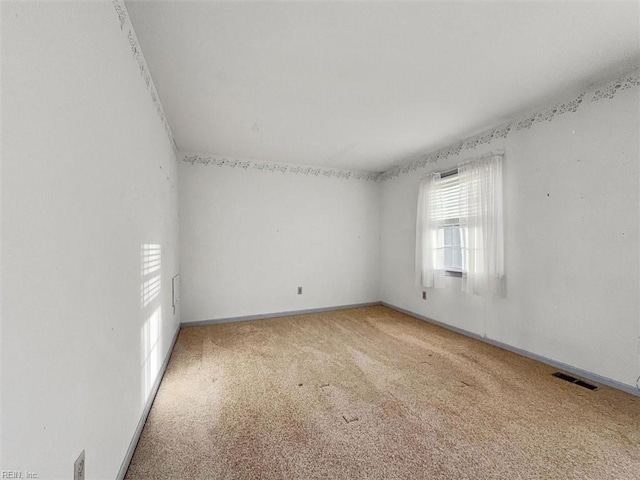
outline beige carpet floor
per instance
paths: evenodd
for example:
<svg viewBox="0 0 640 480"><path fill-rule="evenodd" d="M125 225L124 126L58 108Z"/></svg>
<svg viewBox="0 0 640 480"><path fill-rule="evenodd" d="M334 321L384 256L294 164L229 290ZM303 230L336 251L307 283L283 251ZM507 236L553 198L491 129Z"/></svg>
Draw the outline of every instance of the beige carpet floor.
<svg viewBox="0 0 640 480"><path fill-rule="evenodd" d="M436 479L640 479L640 398L603 386L594 392L551 376L553 368L379 306L240 323L184 328L180 333L166 373L128 471L126 479L309 479L313 478Z"/></svg>

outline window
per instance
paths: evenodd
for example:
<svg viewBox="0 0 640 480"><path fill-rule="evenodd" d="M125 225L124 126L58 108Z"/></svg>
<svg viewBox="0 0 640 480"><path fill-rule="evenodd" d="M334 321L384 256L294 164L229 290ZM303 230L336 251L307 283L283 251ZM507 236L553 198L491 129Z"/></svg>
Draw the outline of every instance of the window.
<svg viewBox="0 0 640 480"><path fill-rule="evenodd" d="M442 224L438 228L438 239L437 243L443 252L443 269L447 275L460 276L464 270L464 252L463 248L464 236L464 231L461 227L461 223L463 215L460 203L460 190L458 170L456 169L442 174L441 173L439 186L440 194Z"/></svg>
<svg viewBox="0 0 640 480"><path fill-rule="evenodd" d="M444 277L457 276L462 278L461 287L463 291L480 295L495 294L504 295L503 211L502 198L502 154L489 154L479 158L461 163L457 169L442 173L433 173L424 178L420 185L418 200L416 231L416 283L423 287L444 288L451 285Z"/></svg>

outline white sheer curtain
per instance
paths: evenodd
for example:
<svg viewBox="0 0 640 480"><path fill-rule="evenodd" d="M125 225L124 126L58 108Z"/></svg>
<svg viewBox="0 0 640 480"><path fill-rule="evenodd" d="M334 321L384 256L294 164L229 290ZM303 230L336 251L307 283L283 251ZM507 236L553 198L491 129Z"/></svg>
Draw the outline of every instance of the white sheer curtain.
<svg viewBox="0 0 640 480"><path fill-rule="evenodd" d="M446 286L445 278L443 249L438 244L438 237L442 221L440 213L442 206L442 202L440 185L441 177L439 173L434 173L423 179L419 187L416 230L416 263L415 267L416 279L416 285L426 287L442 288Z"/></svg>
<svg viewBox="0 0 640 480"><path fill-rule="evenodd" d="M504 251L502 181L502 171L503 155L491 154L476 160L461 164L458 169L460 188L460 208L462 213L459 223L466 233L463 248L463 256L466 260L462 281L462 290L473 294L505 296L504 273Z"/></svg>

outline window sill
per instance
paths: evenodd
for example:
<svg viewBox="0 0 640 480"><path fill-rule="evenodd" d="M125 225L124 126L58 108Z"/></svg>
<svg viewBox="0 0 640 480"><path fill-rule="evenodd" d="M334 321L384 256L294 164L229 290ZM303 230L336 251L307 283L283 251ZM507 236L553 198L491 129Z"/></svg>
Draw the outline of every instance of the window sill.
<svg viewBox="0 0 640 480"><path fill-rule="evenodd" d="M460 271L456 271L446 270L445 272L445 276L462 278L463 274L464 273Z"/></svg>

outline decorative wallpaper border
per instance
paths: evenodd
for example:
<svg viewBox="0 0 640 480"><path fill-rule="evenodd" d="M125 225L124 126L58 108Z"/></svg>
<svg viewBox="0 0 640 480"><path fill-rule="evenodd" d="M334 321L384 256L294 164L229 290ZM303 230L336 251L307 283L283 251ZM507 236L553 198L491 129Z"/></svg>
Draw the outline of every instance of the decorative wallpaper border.
<svg viewBox="0 0 640 480"><path fill-rule="evenodd" d="M595 89L591 88L582 92L573 99L550 106L518 119L500 125L474 136L467 138L449 146L427 153L417 159L389 169L381 173L340 169L272 162L267 162L239 159L224 156L197 154L181 154L183 162L192 164L209 165L222 167L248 169L319 177L373 181L385 181L423 168L427 165L456 155L465 150L471 150L500 138L505 139L513 132L531 128L536 124L542 122L550 122L558 116L577 112L585 102L585 97L592 91L591 103L606 99L611 100L620 92L640 85L640 71L637 69L612 81L607 82ZM177 148L161 102L138 41L123 0L112 0L121 31L125 32L132 54L138 65L139 70L174 153L178 156Z"/></svg>
<svg viewBox="0 0 640 480"><path fill-rule="evenodd" d="M640 86L640 74L635 74L622 77L613 82L611 82L604 87L596 90L592 99L591 102L598 101L604 99L613 99L617 93L633 87L634 86Z"/></svg>
<svg viewBox="0 0 640 480"><path fill-rule="evenodd" d="M224 156L218 156L199 154L181 154L182 161L194 165L200 165L233 168L234 169L255 170L286 174L291 174L349 180L359 180L376 182L381 173L329 168L284 163L247 160Z"/></svg>
<svg viewBox="0 0 640 480"><path fill-rule="evenodd" d="M574 98L536 111L519 119L502 124L479 134L460 141L447 147L430 152L413 161L392 168L382 173L338 169L282 163L247 160L224 156L197 154L180 154L182 161L190 164L208 165L220 167L248 169L319 177L373 181L385 181L423 168L428 165L458 154L463 151L475 149L479 146L489 144L497 139L505 139L515 131L529 129L540 122L551 122L556 117L570 113L575 113L585 104L585 100L591 91L591 103L606 99L612 99L620 92L640 85L640 71L636 70L632 73L625 75L613 81L608 82L597 88L583 91Z"/></svg>
<svg viewBox="0 0 640 480"><path fill-rule="evenodd" d="M471 150L500 138L506 139L512 132L532 128L536 123L552 121L557 116L569 113L576 113L583 104L588 92L592 92L591 103L606 99L611 100L620 92L640 85L640 73L637 69L613 81L606 82L600 87L583 91L576 97L569 101L558 103L513 121L502 124L479 134L460 141L454 144L425 154L417 159L392 168L382 173L327 168L311 166L237 159L229 157L211 155L187 154L182 155L182 161L188 163L233 168L250 169L310 176L371 181L383 181L424 168L428 164L437 162L458 154L464 150ZM121 31L126 33L128 42L159 118L162 124L174 153L178 156L177 147L158 94L154 84L123 0L112 0Z"/></svg>
<svg viewBox="0 0 640 480"><path fill-rule="evenodd" d="M170 144L177 157L177 147L174 140L171 129L165 115L164 110L138 41L127 10L123 0L112 0L121 31L126 34L128 43L132 53L133 57L137 64L142 78L145 83L147 90L168 138Z"/></svg>
<svg viewBox="0 0 640 480"><path fill-rule="evenodd" d="M532 128L535 124L542 122L549 122L558 116L569 113L576 113L584 103L585 98L592 91L591 103L606 99L612 100L620 92L630 88L640 86L640 74L637 70L612 81L608 82L594 90L590 89L582 92L576 97L569 101L558 103L516 120L508 122L444 148L430 152L417 159L390 169L379 175L378 180L383 181L404 175L422 168L431 163L436 163L451 156L458 155L461 151L473 149L480 145L488 144L499 138L506 138L515 131Z"/></svg>

